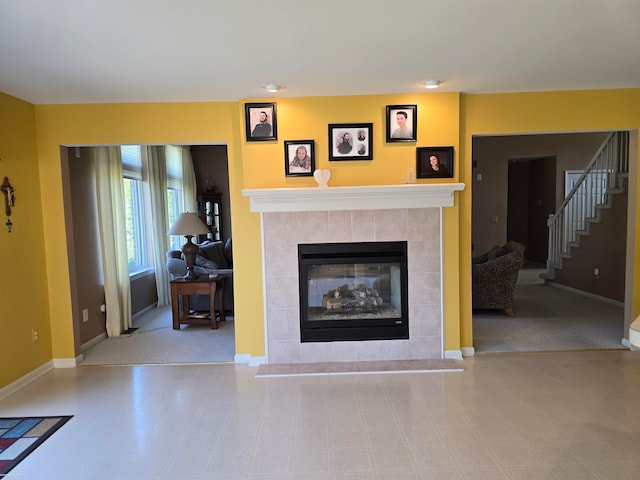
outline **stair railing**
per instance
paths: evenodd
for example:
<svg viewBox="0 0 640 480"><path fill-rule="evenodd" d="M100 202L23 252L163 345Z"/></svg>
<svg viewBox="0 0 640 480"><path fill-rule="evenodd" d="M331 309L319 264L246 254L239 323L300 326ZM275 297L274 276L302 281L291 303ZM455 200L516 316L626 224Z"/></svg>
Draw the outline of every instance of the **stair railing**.
<svg viewBox="0 0 640 480"><path fill-rule="evenodd" d="M597 216L596 207L606 203L608 192L620 188L623 176L618 174L627 174L629 165L628 144L629 133L624 131L610 133L596 153L563 201L557 211L548 217L549 238L547 268L547 273L552 274L554 268L561 267L562 255L568 253L569 249L577 240L577 232L587 230L587 220Z"/></svg>

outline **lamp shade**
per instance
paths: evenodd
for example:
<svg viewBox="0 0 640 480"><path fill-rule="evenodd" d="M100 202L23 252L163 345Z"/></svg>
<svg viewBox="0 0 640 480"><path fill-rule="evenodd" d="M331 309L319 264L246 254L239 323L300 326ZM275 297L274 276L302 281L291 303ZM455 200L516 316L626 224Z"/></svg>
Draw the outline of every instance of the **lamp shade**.
<svg viewBox="0 0 640 480"><path fill-rule="evenodd" d="M185 212L180 214L168 232L169 235L201 235L211 233L207 227L202 221L198 215L192 212Z"/></svg>

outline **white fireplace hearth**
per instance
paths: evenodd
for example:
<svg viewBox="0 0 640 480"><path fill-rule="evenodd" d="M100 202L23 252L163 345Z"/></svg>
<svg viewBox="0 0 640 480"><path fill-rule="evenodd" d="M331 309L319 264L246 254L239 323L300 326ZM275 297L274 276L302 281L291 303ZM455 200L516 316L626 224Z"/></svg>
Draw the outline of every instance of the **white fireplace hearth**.
<svg viewBox="0 0 640 480"><path fill-rule="evenodd" d="M377 186L312 188L246 189L241 193L250 198L251 211L261 213L262 228L266 353L266 363L301 363L444 358L442 299L442 208L453 206L454 192L463 190L464 183L417 184ZM379 241L406 241L408 246L409 339L324 342L300 343L298 263L297 246L302 243L373 242Z"/></svg>

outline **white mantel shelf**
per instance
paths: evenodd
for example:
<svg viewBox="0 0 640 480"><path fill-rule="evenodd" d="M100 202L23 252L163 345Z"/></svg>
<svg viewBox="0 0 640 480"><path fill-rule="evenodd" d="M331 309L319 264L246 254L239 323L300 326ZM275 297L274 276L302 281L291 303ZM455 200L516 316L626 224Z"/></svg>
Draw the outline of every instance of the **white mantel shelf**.
<svg viewBox="0 0 640 480"><path fill-rule="evenodd" d="M464 190L464 183L438 183L436 184L413 184L370 186L344 186L328 187L243 189L242 194L250 198L250 208L252 212L293 212L316 211L355 210L368 210L414 208L449 207L454 205L454 192Z"/></svg>

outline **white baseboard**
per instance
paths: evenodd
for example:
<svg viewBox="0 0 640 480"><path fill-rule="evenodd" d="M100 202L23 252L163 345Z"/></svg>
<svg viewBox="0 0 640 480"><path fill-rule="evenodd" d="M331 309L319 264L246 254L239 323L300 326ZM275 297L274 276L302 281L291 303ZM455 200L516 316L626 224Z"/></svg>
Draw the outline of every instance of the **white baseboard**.
<svg viewBox="0 0 640 480"><path fill-rule="evenodd" d="M444 355L445 358L450 359L462 360L463 359L463 355L461 350L445 350Z"/></svg>
<svg viewBox="0 0 640 480"><path fill-rule="evenodd" d="M631 350L640 350L640 345L635 345L631 343L631 341L625 338L624 337L621 341L621 344L625 347L630 349Z"/></svg>
<svg viewBox="0 0 640 480"><path fill-rule="evenodd" d="M0 399L1 399L15 392L32 381L54 368L54 361L48 361L48 362L39 367L25 375L17 380L6 386L0 389Z"/></svg>
<svg viewBox="0 0 640 480"><path fill-rule="evenodd" d="M254 357L249 354L235 354L234 358L234 362L237 363L247 364L250 366L257 366L266 363L266 357Z"/></svg>
<svg viewBox="0 0 640 480"><path fill-rule="evenodd" d="M461 347L462 356L465 357L471 357L475 356L475 351L474 347Z"/></svg>
<svg viewBox="0 0 640 480"><path fill-rule="evenodd" d="M621 302L605 297L587 292L571 287L556 283L552 281L547 281L546 284L550 286L571 292L586 297L604 302L619 307L624 308L624 302Z"/></svg>
<svg viewBox="0 0 640 480"><path fill-rule="evenodd" d="M76 358L62 358L60 359L53 359L53 364L54 368L75 368L77 365Z"/></svg>
<svg viewBox="0 0 640 480"><path fill-rule="evenodd" d="M640 350L640 331L638 331L633 328L629 328L629 339L623 339L623 345L633 350Z"/></svg>
<svg viewBox="0 0 640 480"><path fill-rule="evenodd" d="M131 320L132 318L132 322L137 319L150 312L156 309L157 309L157 302L146 307L132 315Z"/></svg>
<svg viewBox="0 0 640 480"><path fill-rule="evenodd" d="M251 356L250 354L235 354L234 357L234 362L236 363L247 364L250 362Z"/></svg>
<svg viewBox="0 0 640 480"><path fill-rule="evenodd" d="M94 346L98 343L106 339L107 335L105 331L99 335L81 345L81 347L80 351L83 352Z"/></svg>

